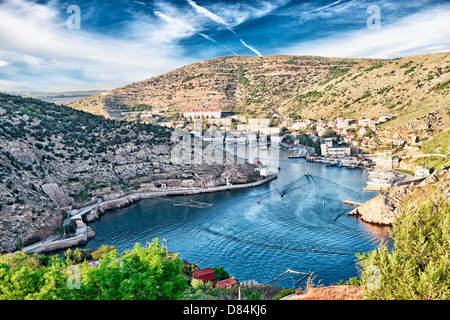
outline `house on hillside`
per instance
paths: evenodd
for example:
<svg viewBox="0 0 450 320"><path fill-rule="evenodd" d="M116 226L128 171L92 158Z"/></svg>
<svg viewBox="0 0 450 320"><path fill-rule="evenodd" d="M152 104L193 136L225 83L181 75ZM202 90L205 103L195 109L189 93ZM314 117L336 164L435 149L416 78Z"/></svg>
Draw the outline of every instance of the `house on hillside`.
<svg viewBox="0 0 450 320"><path fill-rule="evenodd" d="M414 177L417 178L425 178L429 176L431 172L431 169L418 165L417 167L416 165L415 173Z"/></svg>
<svg viewBox="0 0 450 320"><path fill-rule="evenodd" d="M214 281L215 279L215 275L213 269L210 267L198 270L196 270L193 274L193 276L194 278L202 280L203 282Z"/></svg>
<svg viewBox="0 0 450 320"><path fill-rule="evenodd" d="M373 161L376 165L386 169L391 169L398 168L400 165L400 158L396 156L392 156L392 150L387 150L383 153L378 153L377 157L373 158Z"/></svg>
<svg viewBox="0 0 450 320"><path fill-rule="evenodd" d="M219 281L218 282L214 284L214 288L218 287L222 287L229 288L233 287L237 285L237 282L235 278L233 277L228 279Z"/></svg>

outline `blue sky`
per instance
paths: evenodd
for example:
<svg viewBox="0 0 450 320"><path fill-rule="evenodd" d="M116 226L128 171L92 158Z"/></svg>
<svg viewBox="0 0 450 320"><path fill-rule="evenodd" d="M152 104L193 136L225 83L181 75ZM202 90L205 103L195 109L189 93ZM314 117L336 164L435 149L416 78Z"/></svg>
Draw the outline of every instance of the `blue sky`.
<svg viewBox="0 0 450 320"><path fill-rule="evenodd" d="M39 1L17 0L0 0L0 91L30 90L35 91L58 91L114 88L149 78L197 61L230 55L263 56L279 54L314 55L333 57L393 58L419 54L450 51L450 1L436 0L417 1L413 0L322 0L316 1L294 0L249 0L243 1L167 0L45 0ZM67 13L67 8L73 4L80 8L80 29L69 29L66 23L73 12ZM366 11L372 4L380 9L380 29L368 28L367 21L374 11Z"/></svg>

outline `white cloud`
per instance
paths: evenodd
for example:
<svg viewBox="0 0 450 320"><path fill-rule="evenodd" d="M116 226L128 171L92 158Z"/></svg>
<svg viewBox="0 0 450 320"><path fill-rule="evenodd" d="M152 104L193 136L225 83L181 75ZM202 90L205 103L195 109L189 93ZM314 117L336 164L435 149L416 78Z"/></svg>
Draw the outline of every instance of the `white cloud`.
<svg viewBox="0 0 450 320"><path fill-rule="evenodd" d="M223 19L219 16L215 14L207 9L198 5L193 1L191 0L187 0L187 1L197 12L206 16L212 20L220 24L224 25L228 27L228 23Z"/></svg>
<svg viewBox="0 0 450 320"><path fill-rule="evenodd" d="M38 79L34 85L40 88L59 86L63 85L62 80L66 85L85 82L88 89L90 82L95 82L108 84L106 88L118 86L128 83L145 79L150 77L193 62L183 57L183 53L175 42L181 38L187 36L192 32L184 28L155 19L151 20L148 16L136 18L129 27L133 35L128 39L117 39L106 36L89 33L83 30L68 30L64 22L58 19L58 9L48 5L42 5L22 0L8 0L0 3L0 60L10 61L9 65L2 68L9 72L11 78L15 77L19 87L26 83L32 83L31 79L33 75ZM3 85L11 86L11 80L3 80Z"/></svg>
<svg viewBox="0 0 450 320"><path fill-rule="evenodd" d="M393 58L411 55L450 51L450 5L440 7L428 10L405 17L396 22L389 25L383 25L383 16L381 16L381 29L375 30L365 29L353 32L337 33L331 37L297 44L289 48L281 49L283 54L330 56L335 57L388 58Z"/></svg>
<svg viewBox="0 0 450 320"><path fill-rule="evenodd" d="M208 5L213 12L220 12L221 19L227 22L227 25L234 28L245 22L261 18L271 13L275 10L288 4L292 0L272 0L270 1L261 1L239 2L214 2Z"/></svg>

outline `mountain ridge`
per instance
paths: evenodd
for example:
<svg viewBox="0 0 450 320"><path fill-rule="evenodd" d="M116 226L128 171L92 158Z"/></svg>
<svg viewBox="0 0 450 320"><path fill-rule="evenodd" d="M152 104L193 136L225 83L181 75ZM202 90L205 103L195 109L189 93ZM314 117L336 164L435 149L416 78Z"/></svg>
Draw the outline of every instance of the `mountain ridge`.
<svg viewBox="0 0 450 320"><path fill-rule="evenodd" d="M420 99L430 101L437 97L441 98L443 92L448 92L450 76L450 52L431 54L392 59L332 58L309 56L278 55L263 57L228 56L197 62L161 75L83 99L71 105L72 107L108 117L120 117L120 111L130 111L136 105L146 105L154 109L165 108L169 111L179 112L185 109L214 108L241 113L246 113L259 117L266 117L274 113L286 112L312 118L363 115L362 110L370 114L364 107L376 108L379 114L391 111L396 112L415 108L417 104L424 105L413 96L419 95ZM426 90L442 85L439 90ZM405 95L409 100L405 101Z"/></svg>

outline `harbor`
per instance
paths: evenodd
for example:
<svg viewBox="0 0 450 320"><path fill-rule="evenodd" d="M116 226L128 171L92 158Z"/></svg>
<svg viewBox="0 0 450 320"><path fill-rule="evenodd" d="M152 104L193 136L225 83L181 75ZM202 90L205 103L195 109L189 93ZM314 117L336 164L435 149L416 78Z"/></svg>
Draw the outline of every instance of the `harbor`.
<svg viewBox="0 0 450 320"><path fill-rule="evenodd" d="M279 161L271 164L280 167L277 178L256 188L229 190L223 192L190 194L174 197L161 197L144 199L124 208L112 210L89 224L97 236L82 247L86 249L97 248L106 243L118 247L119 251L127 250L137 242L144 244L147 238L166 238L170 251L178 252L183 259L194 261L202 259L199 268L220 265L241 281L254 279L260 283L270 280L287 269L316 271L318 267L331 268L352 262L355 253L371 250L377 246L379 239L387 235L388 228L366 225L346 214L353 208L348 204L343 204L344 200L354 201L353 205L365 202L375 197L378 193L362 192L368 177L367 170L346 170L309 162L304 159L289 159L290 150L280 150ZM325 284L356 275L354 265L319 279ZM280 280L279 285L291 286L290 280ZM261 161L267 161L268 156L264 152ZM262 264L265 268L252 268Z"/></svg>

